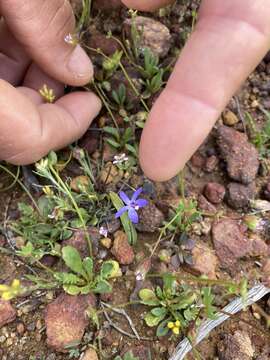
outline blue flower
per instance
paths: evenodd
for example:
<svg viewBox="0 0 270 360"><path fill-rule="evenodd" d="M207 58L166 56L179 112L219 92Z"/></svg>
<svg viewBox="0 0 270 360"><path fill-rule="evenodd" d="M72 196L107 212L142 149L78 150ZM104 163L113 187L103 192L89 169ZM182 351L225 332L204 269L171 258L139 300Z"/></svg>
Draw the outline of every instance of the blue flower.
<svg viewBox="0 0 270 360"><path fill-rule="evenodd" d="M116 214L115 217L118 218L123 215L126 211L128 212L128 216L131 221L132 222L136 224L139 222L139 219L137 211L141 208L147 205L148 205L148 201L144 199L138 199L138 197L141 193L143 189L141 188L140 188L134 192L131 198L131 199L122 191L119 192L119 195L122 200L125 204L125 206L120 209Z"/></svg>

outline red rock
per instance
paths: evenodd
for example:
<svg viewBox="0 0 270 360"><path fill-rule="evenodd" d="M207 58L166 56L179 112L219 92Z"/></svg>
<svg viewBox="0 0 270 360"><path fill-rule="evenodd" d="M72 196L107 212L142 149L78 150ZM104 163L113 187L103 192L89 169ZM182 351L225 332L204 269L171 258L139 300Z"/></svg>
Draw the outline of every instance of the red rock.
<svg viewBox="0 0 270 360"><path fill-rule="evenodd" d="M248 185L247 186L242 184L236 183L231 183L228 185L227 192L227 201L230 206L235 209L239 209L244 208L248 206L250 201L254 198L255 192L255 185L256 184L252 183Z"/></svg>
<svg viewBox="0 0 270 360"><path fill-rule="evenodd" d="M114 235L114 242L113 246L111 250L112 253L120 264L123 265L127 265L131 264L134 260L135 255L133 249L128 242L127 235L122 231L117 231Z"/></svg>
<svg viewBox="0 0 270 360"><path fill-rule="evenodd" d="M257 257L260 256L268 256L269 254L269 250L268 245L264 242L265 241L258 236L259 235L253 234L251 238L250 236L251 246L252 246L251 248L250 255L253 256Z"/></svg>
<svg viewBox="0 0 270 360"><path fill-rule="evenodd" d="M89 251L88 244L84 230L75 230L74 233L71 238L68 239L62 242L63 247L64 246L71 246L77 249L80 254L82 258L89 256ZM93 246L94 249L98 247L98 245L100 238L99 230L93 227L89 228L88 229L88 230Z"/></svg>
<svg viewBox="0 0 270 360"><path fill-rule="evenodd" d="M67 346L74 343L81 341L86 328L89 323L89 320L86 315L86 310L89 306L93 307L97 304L94 295L90 294L88 295L72 296L65 294L61 294L51 303L47 307L45 311L45 321L48 346L60 352L68 352Z"/></svg>
<svg viewBox="0 0 270 360"><path fill-rule="evenodd" d="M134 20L127 19L124 24L124 28L128 37L130 37L131 32L130 30L133 20L137 29L140 34L140 45L139 43L140 48L149 48L152 52L152 53L161 58L167 55L171 45L171 40L172 40L169 29L163 24L151 18L141 16L137 16Z"/></svg>
<svg viewBox="0 0 270 360"><path fill-rule="evenodd" d="M198 198L198 205L199 209L207 213L211 214L215 214L217 210L215 206L208 201L203 195L199 195Z"/></svg>
<svg viewBox="0 0 270 360"><path fill-rule="evenodd" d="M163 224L164 218L164 216L162 212L151 202L145 207L140 209L139 212L139 222L140 223L136 224L136 229L141 232L153 232L157 231L159 227Z"/></svg>
<svg viewBox="0 0 270 360"><path fill-rule="evenodd" d="M241 226L236 220L228 219L223 219L213 224L212 230L212 236L215 249L218 257L222 265L229 266L235 264L237 260L244 256L249 254L252 248L251 242L245 235Z"/></svg>
<svg viewBox="0 0 270 360"><path fill-rule="evenodd" d="M16 312L9 301L5 301L0 299L0 328L5 325L9 323L14 321L16 317Z"/></svg>
<svg viewBox="0 0 270 360"><path fill-rule="evenodd" d="M201 154L197 152L197 153L194 154L191 159L191 162L194 167L201 168L205 165L205 159Z"/></svg>
<svg viewBox="0 0 270 360"><path fill-rule="evenodd" d="M216 269L218 262L218 260L213 250L212 250L207 246L203 244L198 244L198 242L192 250L192 257L193 263L190 267L201 275L206 275L211 279L216 279Z"/></svg>
<svg viewBox="0 0 270 360"><path fill-rule="evenodd" d="M209 201L214 204L218 204L222 202L225 195L225 189L223 185L213 182L211 182L207 184L204 189L204 194Z"/></svg>
<svg viewBox="0 0 270 360"><path fill-rule="evenodd" d="M112 38L108 38L106 35L99 33L94 33L93 35L92 33L87 43L89 47L96 49L101 49L101 50L105 55L110 56L114 54L117 50L121 50L121 46L120 45L116 40Z"/></svg>
<svg viewBox="0 0 270 360"><path fill-rule="evenodd" d="M88 351L87 349L81 360L99 360L98 356L96 352L93 348L89 348Z"/></svg>
<svg viewBox="0 0 270 360"><path fill-rule="evenodd" d="M220 151L221 155L227 164L227 170L229 175L231 179L235 180L244 184L248 184L252 182L255 178L257 174L259 166L259 155L257 149L250 143L249 143L246 135L237 131L232 128L225 126L220 126L217 131L217 141Z"/></svg>
<svg viewBox="0 0 270 360"><path fill-rule="evenodd" d="M251 340L247 332L238 330L232 335L230 334L225 334L224 339L221 343L218 344L218 352L220 360L252 360L255 352L252 345Z"/></svg>

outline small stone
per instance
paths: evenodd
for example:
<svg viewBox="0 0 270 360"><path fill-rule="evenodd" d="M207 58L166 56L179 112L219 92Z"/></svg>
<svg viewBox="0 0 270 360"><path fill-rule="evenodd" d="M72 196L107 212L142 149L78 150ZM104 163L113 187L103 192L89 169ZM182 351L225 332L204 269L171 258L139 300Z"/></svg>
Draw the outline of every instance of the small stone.
<svg viewBox="0 0 270 360"><path fill-rule="evenodd" d="M15 238L15 244L17 249L22 249L23 246L25 246L25 239L21 236L19 236Z"/></svg>
<svg viewBox="0 0 270 360"><path fill-rule="evenodd" d="M41 329L43 325L42 326L42 322L39 318L36 322L36 329L39 330Z"/></svg>
<svg viewBox="0 0 270 360"><path fill-rule="evenodd" d="M197 242L195 246L192 250L192 258L193 262L191 266L190 267L201 275L206 275L211 279L216 279L216 269L218 262L218 260L216 256L212 250L207 246L203 244L199 244Z"/></svg>
<svg viewBox="0 0 270 360"><path fill-rule="evenodd" d="M195 167L199 168L203 168L203 167L205 164L205 157L203 156L198 152L197 152L192 156L191 160L191 164Z"/></svg>
<svg viewBox="0 0 270 360"><path fill-rule="evenodd" d="M237 330L233 335L226 334L223 342L218 344L218 352L220 360L252 360L255 352L252 345L249 335L244 331Z"/></svg>
<svg viewBox="0 0 270 360"><path fill-rule="evenodd" d="M21 322L20 321L17 325L16 329L18 333L18 334L23 335L25 331L25 327L23 323Z"/></svg>
<svg viewBox="0 0 270 360"><path fill-rule="evenodd" d="M74 343L80 343L89 321L86 316L85 311L90 306L95 307L96 301L94 295L90 294L88 295L72 296L66 294L62 294L49 305L48 305L45 311L45 321L48 346L60 352L68 352L67 346Z"/></svg>
<svg viewBox="0 0 270 360"><path fill-rule="evenodd" d="M248 206L250 201L254 198L255 194L255 185L256 184L252 183L247 186L242 184L236 183L231 183L228 185L227 192L227 201L230 206L235 209L240 209L244 208Z"/></svg>
<svg viewBox="0 0 270 360"><path fill-rule="evenodd" d="M127 19L124 23L124 28L129 38L131 34L131 27L133 23L140 34L139 46L142 50L149 47L153 54L161 58L165 57L168 53L171 46L171 40L172 40L169 29L161 23L151 18L140 16L138 16L133 19Z"/></svg>
<svg viewBox="0 0 270 360"><path fill-rule="evenodd" d="M112 240L110 238L106 237L107 238L102 238L100 241L100 242L104 248L105 247L106 249L110 249L112 244Z"/></svg>
<svg viewBox="0 0 270 360"><path fill-rule="evenodd" d="M82 176L78 176L72 179L71 183L70 184L71 189L76 192L79 193L83 191L87 191L88 186L89 188L90 182L90 181L88 177L83 175Z"/></svg>
<svg viewBox="0 0 270 360"><path fill-rule="evenodd" d="M242 228L239 223L235 220L229 219L223 219L214 223L212 229L212 236L215 249L218 257L222 265L226 266L230 266L235 264L239 258L241 258L246 255L249 254L252 248L251 242L245 235Z"/></svg>
<svg viewBox="0 0 270 360"><path fill-rule="evenodd" d="M162 212L156 207L154 203L150 202L147 206L140 209L139 212L139 222L140 223L136 224L136 229L141 232L155 232L162 225L164 220L164 216Z"/></svg>
<svg viewBox="0 0 270 360"><path fill-rule="evenodd" d="M9 323L14 321L16 317L16 312L9 301L5 301L0 299L0 328L5 325Z"/></svg>
<svg viewBox="0 0 270 360"><path fill-rule="evenodd" d="M211 182L207 184L204 189L204 194L209 201L214 204L218 204L222 202L225 195L225 190L224 186L218 183Z"/></svg>
<svg viewBox="0 0 270 360"><path fill-rule="evenodd" d="M95 49L100 49L105 55L110 56L114 54L117 50L121 50L121 47L119 43L113 38L108 37L104 34L97 32L91 34L87 45L92 48ZM96 150L97 146L96 146L94 151L92 151L92 153Z"/></svg>
<svg viewBox="0 0 270 360"><path fill-rule="evenodd" d="M206 168L204 168L207 173L209 173L213 172L216 168L219 162L218 157L214 155L209 156L206 160L205 167Z"/></svg>
<svg viewBox="0 0 270 360"><path fill-rule="evenodd" d="M211 215L216 213L217 211L216 207L207 200L203 195L199 195L198 198L198 205L199 209Z"/></svg>
<svg viewBox="0 0 270 360"><path fill-rule="evenodd" d="M8 338L6 341L6 346L9 347L13 344L13 339L12 338Z"/></svg>
<svg viewBox="0 0 270 360"><path fill-rule="evenodd" d="M77 249L83 259L89 255L89 251L88 244L85 231L83 230L75 230L73 235L72 236L72 237L67 240L63 241L62 245L65 246L71 246ZM90 236L94 250L97 249L100 238L99 230L98 229L93 227L88 227L88 232Z"/></svg>
<svg viewBox="0 0 270 360"><path fill-rule="evenodd" d="M127 265L131 264L134 260L135 255L133 249L128 242L128 239L126 234L122 231L117 231L114 235L114 241L113 246L111 250L111 252L115 257L120 264L123 265Z"/></svg>
<svg viewBox="0 0 270 360"><path fill-rule="evenodd" d="M252 144L248 142L246 135L237 131L232 128L225 126L220 126L217 131L217 141L220 151L222 158L226 161L228 174L230 178L237 181L247 185L248 184L255 180L259 167L259 155L257 150Z"/></svg>
<svg viewBox="0 0 270 360"><path fill-rule="evenodd" d="M229 110L225 110L222 115L223 119L224 126L225 125L230 126L232 126L238 123L239 121L238 117L231 111Z"/></svg>
<svg viewBox="0 0 270 360"><path fill-rule="evenodd" d="M255 234L254 234L250 237L251 245L250 256L258 257L269 256L269 249L267 245L264 240L259 237L259 235Z"/></svg>
<svg viewBox="0 0 270 360"><path fill-rule="evenodd" d="M98 356L95 350L91 348L89 348L85 353L82 358L81 360L99 360L98 357Z"/></svg>
<svg viewBox="0 0 270 360"><path fill-rule="evenodd" d="M0 338L0 344L2 344L6 341L6 337L3 335L1 335Z"/></svg>

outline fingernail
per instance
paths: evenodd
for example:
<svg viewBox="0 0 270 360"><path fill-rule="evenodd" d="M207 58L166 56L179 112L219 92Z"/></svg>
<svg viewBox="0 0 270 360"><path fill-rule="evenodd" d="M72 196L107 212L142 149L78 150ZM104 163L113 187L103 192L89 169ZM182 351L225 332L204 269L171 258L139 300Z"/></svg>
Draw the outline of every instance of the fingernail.
<svg viewBox="0 0 270 360"><path fill-rule="evenodd" d="M69 70L78 77L84 78L89 78L89 81L92 76L93 71L91 62L89 58L85 52L81 47L81 46L77 45L71 55L68 65Z"/></svg>

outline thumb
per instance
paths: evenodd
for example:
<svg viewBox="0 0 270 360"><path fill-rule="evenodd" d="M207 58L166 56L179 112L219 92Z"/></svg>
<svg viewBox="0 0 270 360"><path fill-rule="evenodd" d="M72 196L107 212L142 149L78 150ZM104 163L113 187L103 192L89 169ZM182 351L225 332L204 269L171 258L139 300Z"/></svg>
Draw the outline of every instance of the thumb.
<svg viewBox="0 0 270 360"><path fill-rule="evenodd" d="M139 0L122 0L122 1L127 7L135 9L142 11L153 11L157 9L168 5L174 1L175 0L143 0L145 1Z"/></svg>
<svg viewBox="0 0 270 360"><path fill-rule="evenodd" d="M78 45L75 47L65 42L65 37L69 34L74 33L75 25L75 21L71 6L68 0L4 0L0 0L0 11L11 31L18 41L25 46L25 49L34 61L48 74L61 82L76 86L82 85L90 81L94 72L89 58L82 48Z"/></svg>

